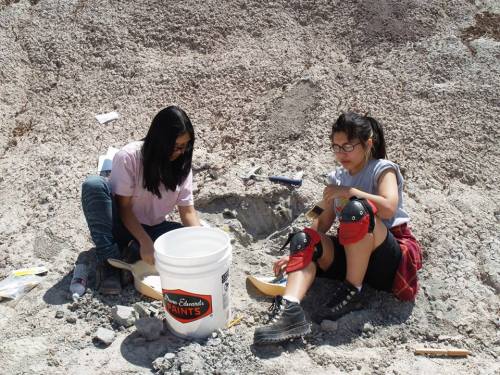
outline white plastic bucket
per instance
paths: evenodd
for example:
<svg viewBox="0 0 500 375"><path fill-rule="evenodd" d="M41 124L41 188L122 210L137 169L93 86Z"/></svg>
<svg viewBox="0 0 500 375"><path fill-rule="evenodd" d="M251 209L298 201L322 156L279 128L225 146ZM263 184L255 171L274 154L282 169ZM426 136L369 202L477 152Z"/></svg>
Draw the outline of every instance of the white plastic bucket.
<svg viewBox="0 0 500 375"><path fill-rule="evenodd" d="M230 239L227 233L215 228L197 227L185 227L168 232L159 237L154 244L155 265L160 277L163 296L163 303L169 327L172 333L178 336L186 338L204 338L217 329L225 327L231 318L230 299L229 269L232 257Z"/></svg>

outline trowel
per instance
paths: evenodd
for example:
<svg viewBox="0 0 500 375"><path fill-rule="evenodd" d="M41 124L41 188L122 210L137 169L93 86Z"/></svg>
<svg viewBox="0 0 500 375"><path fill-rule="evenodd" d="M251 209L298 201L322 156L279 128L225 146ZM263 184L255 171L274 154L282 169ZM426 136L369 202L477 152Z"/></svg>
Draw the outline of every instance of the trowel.
<svg viewBox="0 0 500 375"><path fill-rule="evenodd" d="M142 294L157 300L162 300L163 298L161 287L161 283L159 274L154 265L151 265L141 260L131 264L121 261L121 260L109 258L108 261L112 266L130 271L134 278L134 285L137 291Z"/></svg>

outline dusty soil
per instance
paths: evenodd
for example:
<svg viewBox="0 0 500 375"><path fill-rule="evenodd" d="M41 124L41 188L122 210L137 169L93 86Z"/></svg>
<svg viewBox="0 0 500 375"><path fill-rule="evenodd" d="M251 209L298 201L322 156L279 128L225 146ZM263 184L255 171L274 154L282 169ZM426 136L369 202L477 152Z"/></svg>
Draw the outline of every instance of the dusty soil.
<svg viewBox="0 0 500 375"><path fill-rule="evenodd" d="M500 84L499 2L495 1L418 0L298 1L188 1L2 0L0 10L0 278L17 268L43 264L51 270L41 284L19 300L0 302L0 361L5 374L224 373L299 374L354 373L491 374L500 372L499 298L500 286L499 92ZM155 112L169 104L178 104L190 115L196 130L195 171L197 209L209 224L227 229L234 239L231 275L233 313L244 317L242 323L202 341L184 341L167 333L151 343L138 336L134 327L122 328L110 316L114 305L152 304L129 286L120 297L102 297L90 289L82 301L73 304L67 293L73 265L80 253L94 254L80 205L80 184L86 176L95 172L98 154L143 137ZM367 309L342 318L331 332L317 325L306 339L264 348L252 346L253 329L262 322L270 302L245 284L247 274L270 274L270 265L289 229L307 224L303 213L317 201L323 188L323 174L335 168L327 137L331 123L343 109L368 112L382 121L386 129L390 159L400 164L406 181L404 202L412 218L411 226L425 248L424 268L420 273L422 288L415 303L402 303L385 293L370 292ZM238 177L254 165L262 165L265 173L290 175L304 170L304 186L295 189L262 181L246 188ZM467 348L473 354L465 359L415 357L413 349L419 346ZM317 282L303 305L309 313L324 298L333 283ZM105 348L93 340L98 327L115 330L116 340ZM106 125L99 125L93 115L117 109L123 117ZM235 210L236 218L223 218L224 209Z"/></svg>

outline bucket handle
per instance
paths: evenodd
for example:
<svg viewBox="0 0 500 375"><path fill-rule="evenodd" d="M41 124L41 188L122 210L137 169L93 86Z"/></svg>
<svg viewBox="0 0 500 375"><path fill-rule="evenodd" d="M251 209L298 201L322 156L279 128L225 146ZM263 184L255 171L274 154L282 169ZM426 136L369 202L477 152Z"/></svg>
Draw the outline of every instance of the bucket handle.
<svg viewBox="0 0 500 375"><path fill-rule="evenodd" d="M117 259L109 258L107 260L109 264L110 264L113 266L118 268L127 270L132 271L133 265Z"/></svg>

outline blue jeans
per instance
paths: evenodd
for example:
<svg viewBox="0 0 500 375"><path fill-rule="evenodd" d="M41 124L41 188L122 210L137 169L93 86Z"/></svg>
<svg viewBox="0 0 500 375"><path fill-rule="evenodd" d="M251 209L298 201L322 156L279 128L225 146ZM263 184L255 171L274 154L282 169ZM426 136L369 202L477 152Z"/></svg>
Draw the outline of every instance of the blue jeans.
<svg viewBox="0 0 500 375"><path fill-rule="evenodd" d="M104 177L98 176L89 176L82 185L82 196L81 198L83 211L96 249L97 264L107 264L106 259L111 258L122 259L121 250L126 247L130 241L135 239L123 224L119 216L112 193L110 183ZM162 223L152 226L142 224L143 228L153 241L166 232L183 227L180 223L164 221ZM136 244L130 248L137 253L135 255L139 260L139 246Z"/></svg>

